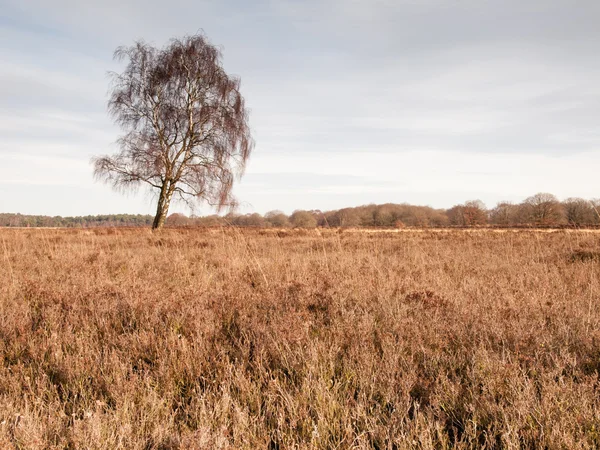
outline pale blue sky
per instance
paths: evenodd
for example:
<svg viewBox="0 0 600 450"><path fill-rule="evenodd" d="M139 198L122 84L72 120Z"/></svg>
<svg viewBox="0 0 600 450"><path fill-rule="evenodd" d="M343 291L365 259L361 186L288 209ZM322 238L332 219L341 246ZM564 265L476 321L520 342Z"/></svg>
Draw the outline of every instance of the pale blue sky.
<svg viewBox="0 0 600 450"><path fill-rule="evenodd" d="M60 0L0 0L0 212L59 215L153 212L153 197L145 191L124 196L93 180L90 156L114 152L119 131L106 115L107 71L120 69L111 59L114 48L142 38L161 47L170 37L204 31L214 43L223 46L225 68L242 78L242 89L251 110L251 124L257 145L243 180L235 189L244 211L331 209L368 203L403 202L445 207L478 197L492 207L499 200L518 200L542 190L565 196L600 197L600 26L600 1L555 0L334 0L190 1L118 0L92 1ZM182 205L172 210L188 212ZM195 212L210 213L208 207Z"/></svg>

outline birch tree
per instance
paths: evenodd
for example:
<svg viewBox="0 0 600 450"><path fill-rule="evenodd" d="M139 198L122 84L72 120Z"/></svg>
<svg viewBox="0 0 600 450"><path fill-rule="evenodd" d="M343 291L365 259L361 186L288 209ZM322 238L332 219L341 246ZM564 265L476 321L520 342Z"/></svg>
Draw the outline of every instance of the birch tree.
<svg viewBox="0 0 600 450"><path fill-rule="evenodd" d="M157 192L157 210L152 229L163 227L172 199L177 198L189 203L195 201L205 202L220 209L233 204L232 189L234 181L240 177L253 148L245 102L240 92L240 79L227 74L223 68L221 51L209 42L203 34L173 40L160 50L140 40L130 47L120 47L115 52L115 59L126 62L125 70L121 74L113 73L108 107L109 113L124 133L118 141L119 151L114 155L95 157L93 161L95 176L120 190L146 185Z"/></svg>

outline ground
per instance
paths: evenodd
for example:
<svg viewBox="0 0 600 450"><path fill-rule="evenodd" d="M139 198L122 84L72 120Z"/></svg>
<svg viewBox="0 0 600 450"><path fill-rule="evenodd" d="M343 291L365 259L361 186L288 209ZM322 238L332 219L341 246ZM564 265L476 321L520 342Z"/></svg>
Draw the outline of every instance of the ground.
<svg viewBox="0 0 600 450"><path fill-rule="evenodd" d="M311 231L214 229L210 230L86 230L0 229L0 448L49 449L289 449L598 448L600 444L600 234L580 232L492 231L414 231L367 233L335 230Z"/></svg>

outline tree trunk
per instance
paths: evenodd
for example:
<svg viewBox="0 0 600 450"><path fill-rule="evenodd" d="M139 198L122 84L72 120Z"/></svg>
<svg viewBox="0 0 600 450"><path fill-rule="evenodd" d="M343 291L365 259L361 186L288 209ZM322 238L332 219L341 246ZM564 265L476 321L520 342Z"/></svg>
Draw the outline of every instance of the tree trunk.
<svg viewBox="0 0 600 450"><path fill-rule="evenodd" d="M153 230L157 230L162 228L165 222L170 204L172 194L167 187L167 183L165 183L162 188L160 193L158 202L157 206L157 210L152 227Z"/></svg>

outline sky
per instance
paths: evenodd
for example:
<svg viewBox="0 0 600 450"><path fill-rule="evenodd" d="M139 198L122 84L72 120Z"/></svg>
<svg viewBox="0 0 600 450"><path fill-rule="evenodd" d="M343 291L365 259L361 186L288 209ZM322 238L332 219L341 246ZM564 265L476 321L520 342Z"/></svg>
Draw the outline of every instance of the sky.
<svg viewBox="0 0 600 450"><path fill-rule="evenodd" d="M93 179L90 157L116 152L120 131L106 113L110 71L122 71L123 65L111 59L115 48L142 39L161 48L171 38L202 31L223 50L225 70L240 77L256 145L245 174L234 190L244 212L307 209L329 210L372 203L411 203L443 208L477 198L492 208L497 201L519 201L538 192L550 192L561 197L600 198L600 2L596 0L174 0L165 1L145 0L0 0L0 212L67 216L116 213L153 213L156 196L144 189L124 195ZM171 212L206 214L213 212L205 205L191 211L184 205L173 205Z"/></svg>

